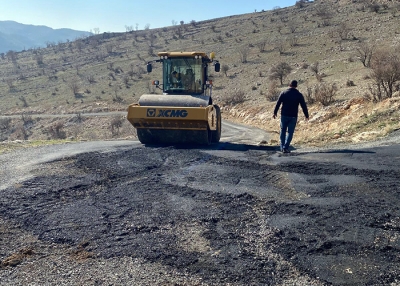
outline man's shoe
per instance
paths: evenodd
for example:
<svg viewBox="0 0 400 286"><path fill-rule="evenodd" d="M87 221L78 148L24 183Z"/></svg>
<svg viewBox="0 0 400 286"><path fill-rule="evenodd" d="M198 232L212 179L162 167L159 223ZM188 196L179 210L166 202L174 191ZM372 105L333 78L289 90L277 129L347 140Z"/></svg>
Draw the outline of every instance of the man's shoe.
<svg viewBox="0 0 400 286"><path fill-rule="evenodd" d="M290 150L284 148L282 151L284 153L290 153Z"/></svg>

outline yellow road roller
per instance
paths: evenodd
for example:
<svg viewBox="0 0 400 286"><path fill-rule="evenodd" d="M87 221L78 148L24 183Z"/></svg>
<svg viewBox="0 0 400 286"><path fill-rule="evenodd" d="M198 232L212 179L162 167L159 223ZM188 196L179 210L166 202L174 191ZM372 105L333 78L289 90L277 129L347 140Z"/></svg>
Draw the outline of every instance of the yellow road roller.
<svg viewBox="0 0 400 286"><path fill-rule="evenodd" d="M144 144L205 144L218 143L221 136L221 115L220 108L212 102L212 82L208 77L208 66L213 65L215 72L220 72L220 63L214 59L214 52L209 56L203 52L161 52L157 54L159 59L147 63L147 72L152 73L152 65L156 62L162 63L162 84L158 81L152 82L156 87L162 90L162 94L145 94L140 97L138 103L129 105L127 119L135 127L139 141Z"/></svg>

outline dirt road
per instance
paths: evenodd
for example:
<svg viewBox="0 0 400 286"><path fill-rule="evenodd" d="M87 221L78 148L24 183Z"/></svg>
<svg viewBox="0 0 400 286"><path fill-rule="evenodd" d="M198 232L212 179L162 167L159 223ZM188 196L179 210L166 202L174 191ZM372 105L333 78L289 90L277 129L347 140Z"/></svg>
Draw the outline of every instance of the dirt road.
<svg viewBox="0 0 400 286"><path fill-rule="evenodd" d="M275 147L257 146L258 141L268 138L268 133L224 123L222 142L214 146L189 148L166 146L144 146L136 142L94 142L36 148L0 155L0 210L0 279L2 285L243 285L400 285L400 189L398 181L400 177L400 146L396 144L361 149L357 147L319 150L299 149L289 155L281 155Z"/></svg>

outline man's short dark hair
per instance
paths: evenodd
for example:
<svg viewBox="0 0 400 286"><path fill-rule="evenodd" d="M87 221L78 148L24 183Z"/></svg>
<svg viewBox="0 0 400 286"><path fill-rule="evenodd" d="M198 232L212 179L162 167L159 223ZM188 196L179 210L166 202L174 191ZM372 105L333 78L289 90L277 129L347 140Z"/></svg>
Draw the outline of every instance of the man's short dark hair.
<svg viewBox="0 0 400 286"><path fill-rule="evenodd" d="M298 83L296 80L292 80L290 83L290 87L297 87Z"/></svg>

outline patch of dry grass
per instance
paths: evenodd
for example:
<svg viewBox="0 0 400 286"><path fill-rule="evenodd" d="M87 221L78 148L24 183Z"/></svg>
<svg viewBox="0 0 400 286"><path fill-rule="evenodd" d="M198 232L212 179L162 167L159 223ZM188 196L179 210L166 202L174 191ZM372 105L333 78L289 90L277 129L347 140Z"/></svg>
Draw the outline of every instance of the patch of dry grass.
<svg viewBox="0 0 400 286"><path fill-rule="evenodd" d="M14 267L20 264L28 257L34 254L34 251L30 248L24 248L10 255L3 260L1 261L0 265L1 267L5 267L9 266Z"/></svg>

